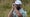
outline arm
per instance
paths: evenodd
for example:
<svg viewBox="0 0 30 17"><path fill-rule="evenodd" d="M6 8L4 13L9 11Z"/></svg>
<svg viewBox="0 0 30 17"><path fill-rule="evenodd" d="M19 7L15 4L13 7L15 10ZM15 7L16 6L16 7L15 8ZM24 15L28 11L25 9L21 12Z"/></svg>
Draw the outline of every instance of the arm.
<svg viewBox="0 0 30 17"><path fill-rule="evenodd" d="M27 12L23 10L22 15L24 16L22 17L27 17Z"/></svg>
<svg viewBox="0 0 30 17"><path fill-rule="evenodd" d="M27 12L25 10L24 16L27 17Z"/></svg>
<svg viewBox="0 0 30 17"><path fill-rule="evenodd" d="M19 16L17 17L22 17L22 15L16 8L16 14Z"/></svg>
<svg viewBox="0 0 30 17"><path fill-rule="evenodd" d="M12 4L12 8L8 15L8 17L12 17L13 15L13 6Z"/></svg>
<svg viewBox="0 0 30 17"><path fill-rule="evenodd" d="M13 13L12 15L12 10L11 10L8 15L8 17L12 17Z"/></svg>

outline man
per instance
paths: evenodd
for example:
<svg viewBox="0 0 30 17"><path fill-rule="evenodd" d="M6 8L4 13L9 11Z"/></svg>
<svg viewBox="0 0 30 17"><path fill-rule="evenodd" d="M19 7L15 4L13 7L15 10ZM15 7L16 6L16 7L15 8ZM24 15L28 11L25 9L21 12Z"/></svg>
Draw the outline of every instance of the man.
<svg viewBox="0 0 30 17"><path fill-rule="evenodd" d="M17 2L16 0L14 4L13 2L13 13L11 10L11 13L9 13L8 17L26 17L27 15L26 11L23 10L21 1L17 0ZM19 8L20 8L20 9L19 10Z"/></svg>

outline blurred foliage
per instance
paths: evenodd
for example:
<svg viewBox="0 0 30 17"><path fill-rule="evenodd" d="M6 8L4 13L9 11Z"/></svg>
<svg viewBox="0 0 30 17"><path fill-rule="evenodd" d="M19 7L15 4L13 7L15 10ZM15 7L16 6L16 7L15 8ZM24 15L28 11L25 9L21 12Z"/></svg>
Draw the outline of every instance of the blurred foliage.
<svg viewBox="0 0 30 17"><path fill-rule="evenodd" d="M30 1L30 0L21 0L22 2L29 3Z"/></svg>
<svg viewBox="0 0 30 17"><path fill-rule="evenodd" d="M9 8L13 7L8 4L4 5L0 5L0 11L2 11L3 9L3 11L7 9L11 9Z"/></svg>

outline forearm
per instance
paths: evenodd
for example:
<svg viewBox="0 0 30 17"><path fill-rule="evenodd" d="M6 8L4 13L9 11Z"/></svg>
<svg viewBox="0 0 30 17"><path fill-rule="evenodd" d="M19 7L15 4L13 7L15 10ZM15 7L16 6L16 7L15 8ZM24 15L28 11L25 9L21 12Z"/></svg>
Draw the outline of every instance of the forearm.
<svg viewBox="0 0 30 17"><path fill-rule="evenodd" d="M16 9L16 14L19 16L22 14L17 10Z"/></svg>
<svg viewBox="0 0 30 17"><path fill-rule="evenodd" d="M16 11L16 15L17 13L18 17L23 17L21 13L17 10Z"/></svg>
<svg viewBox="0 0 30 17"><path fill-rule="evenodd" d="M16 10L17 15L19 15L20 14L18 10Z"/></svg>
<svg viewBox="0 0 30 17"><path fill-rule="evenodd" d="M8 17L12 17L12 13L8 15Z"/></svg>
<svg viewBox="0 0 30 17"><path fill-rule="evenodd" d="M12 17L12 14L13 10L12 12L13 9L9 12L8 17Z"/></svg>

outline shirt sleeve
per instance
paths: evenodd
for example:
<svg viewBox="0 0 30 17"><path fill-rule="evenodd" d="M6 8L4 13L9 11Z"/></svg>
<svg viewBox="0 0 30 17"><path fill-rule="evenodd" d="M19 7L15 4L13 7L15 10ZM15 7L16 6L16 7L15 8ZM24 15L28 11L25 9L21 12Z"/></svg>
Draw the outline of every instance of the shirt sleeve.
<svg viewBox="0 0 30 17"><path fill-rule="evenodd" d="M25 17L27 17L27 12L25 10Z"/></svg>
<svg viewBox="0 0 30 17"><path fill-rule="evenodd" d="M27 13L26 10L23 14L23 17L27 17Z"/></svg>
<svg viewBox="0 0 30 17"><path fill-rule="evenodd" d="M23 8L19 11L21 12L23 17L27 17L27 12L23 10Z"/></svg>

